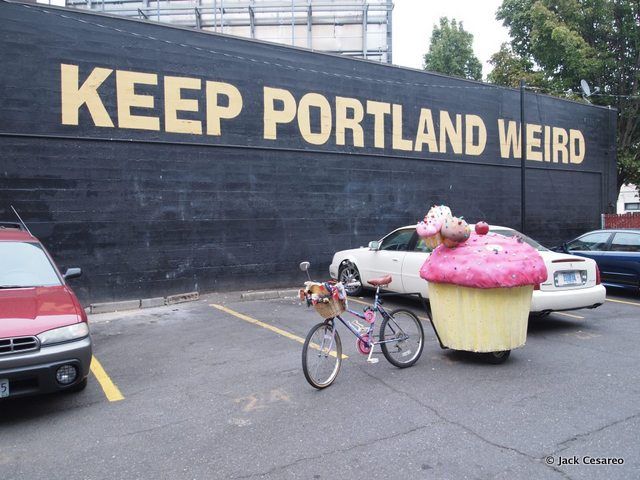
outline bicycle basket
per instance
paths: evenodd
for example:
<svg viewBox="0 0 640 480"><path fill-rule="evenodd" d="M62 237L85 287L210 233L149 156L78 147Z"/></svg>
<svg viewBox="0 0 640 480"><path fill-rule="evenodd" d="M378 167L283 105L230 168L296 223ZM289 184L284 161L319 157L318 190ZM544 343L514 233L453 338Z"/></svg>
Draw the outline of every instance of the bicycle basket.
<svg viewBox="0 0 640 480"><path fill-rule="evenodd" d="M326 319L335 317L346 310L346 295L342 286L333 282L321 283L311 282L305 282L305 288L300 290L300 296L301 300L306 299L307 306L313 306L319 315Z"/></svg>
<svg viewBox="0 0 640 480"><path fill-rule="evenodd" d="M346 310L345 300L330 298L328 302L319 302L314 305L315 309L319 315L326 319L335 317Z"/></svg>

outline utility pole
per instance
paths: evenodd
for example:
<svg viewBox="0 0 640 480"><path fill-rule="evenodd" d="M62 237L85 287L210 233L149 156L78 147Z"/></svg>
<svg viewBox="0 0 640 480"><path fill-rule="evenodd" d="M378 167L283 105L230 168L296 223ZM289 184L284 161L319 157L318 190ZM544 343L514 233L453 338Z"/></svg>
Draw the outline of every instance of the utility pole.
<svg viewBox="0 0 640 480"><path fill-rule="evenodd" d="M526 234L526 189L525 191L526 183L526 135L525 112L525 81L520 79L520 135L521 157L521 226L520 231L524 234Z"/></svg>

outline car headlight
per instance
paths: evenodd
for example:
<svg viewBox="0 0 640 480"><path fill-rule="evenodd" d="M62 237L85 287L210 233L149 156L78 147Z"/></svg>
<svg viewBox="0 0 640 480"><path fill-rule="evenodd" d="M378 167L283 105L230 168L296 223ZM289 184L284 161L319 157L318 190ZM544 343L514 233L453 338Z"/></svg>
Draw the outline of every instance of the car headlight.
<svg viewBox="0 0 640 480"><path fill-rule="evenodd" d="M46 345L65 342L86 337L89 333L89 328L86 322L81 322L76 324L75 324L50 330L37 335L41 345Z"/></svg>

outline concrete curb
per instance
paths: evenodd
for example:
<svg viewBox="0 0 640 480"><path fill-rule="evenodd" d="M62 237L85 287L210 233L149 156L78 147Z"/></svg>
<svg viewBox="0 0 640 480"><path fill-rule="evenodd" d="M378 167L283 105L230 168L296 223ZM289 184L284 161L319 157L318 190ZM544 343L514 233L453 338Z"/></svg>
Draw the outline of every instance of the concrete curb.
<svg viewBox="0 0 640 480"><path fill-rule="evenodd" d="M96 314L138 309L145 308L152 308L199 300L199 292L189 292L165 297L159 297L131 300L90 304L85 310L89 314Z"/></svg>
<svg viewBox="0 0 640 480"><path fill-rule="evenodd" d="M87 314L97 314L159 307L200 300L200 296L199 292L188 292L186 293L172 295L165 297L159 297L131 300L90 304L85 310ZM260 300L268 300L282 298L298 298L298 289L283 289L279 290L249 291L240 294L240 299L245 301Z"/></svg>
<svg viewBox="0 0 640 480"><path fill-rule="evenodd" d="M292 289L290 290L277 290L255 291L251 291L241 294L240 298L243 300L265 300L281 298L290 297L298 297L298 289Z"/></svg>

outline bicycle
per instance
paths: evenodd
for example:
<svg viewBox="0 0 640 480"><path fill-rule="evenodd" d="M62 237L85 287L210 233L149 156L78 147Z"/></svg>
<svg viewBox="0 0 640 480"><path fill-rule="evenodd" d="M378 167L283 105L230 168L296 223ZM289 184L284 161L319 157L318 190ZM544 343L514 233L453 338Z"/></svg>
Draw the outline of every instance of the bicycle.
<svg viewBox="0 0 640 480"><path fill-rule="evenodd" d="M323 389L331 385L338 375L342 362L342 343L336 327L336 318L357 337L357 347L359 352L367 356L367 363L377 363L379 359L373 357L375 347L379 345L384 356L391 364L399 368L406 368L415 364L421 356L424 345L424 332L421 322L414 313L406 309L398 309L388 312L383 308L380 296L380 290L392 282L392 276L387 276L371 280L367 283L376 288L373 306L365 306L363 313L346 308L346 294L340 299L340 290L344 290L340 283L313 283L320 290L325 289L325 294L314 294L301 289L301 299L304 295L308 306L314 306L323 316L327 316L324 321L317 324L309 331L304 342L302 353L302 364L305 377L309 384L317 389ZM374 331L378 314L382 317L377 342L374 336ZM345 311L357 318L352 321L343 318L340 314ZM308 274L309 262L301 262L300 269ZM358 320L364 320L365 324L361 324Z"/></svg>

